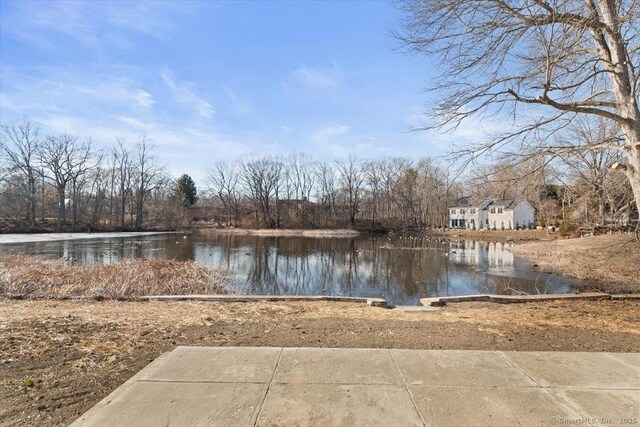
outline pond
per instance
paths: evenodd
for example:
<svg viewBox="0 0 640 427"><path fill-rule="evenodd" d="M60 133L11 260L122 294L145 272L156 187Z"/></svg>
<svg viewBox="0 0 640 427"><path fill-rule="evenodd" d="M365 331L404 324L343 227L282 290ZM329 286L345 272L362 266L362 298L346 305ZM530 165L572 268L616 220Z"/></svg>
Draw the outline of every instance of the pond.
<svg viewBox="0 0 640 427"><path fill-rule="evenodd" d="M0 245L0 253L20 253L37 254L50 258L72 258L79 263L110 263L129 258L157 258L195 261L209 266L226 268L232 273L232 293L278 295L331 295L380 297L395 305L407 305L418 304L420 298L485 293L506 293L525 292L529 294L570 292L576 284L573 280L539 271L527 261L511 254L512 243L492 243L468 240L451 240L422 236L396 235L363 235L345 238L275 237L229 234L202 233L198 234L160 234L143 236L4 244Z"/></svg>

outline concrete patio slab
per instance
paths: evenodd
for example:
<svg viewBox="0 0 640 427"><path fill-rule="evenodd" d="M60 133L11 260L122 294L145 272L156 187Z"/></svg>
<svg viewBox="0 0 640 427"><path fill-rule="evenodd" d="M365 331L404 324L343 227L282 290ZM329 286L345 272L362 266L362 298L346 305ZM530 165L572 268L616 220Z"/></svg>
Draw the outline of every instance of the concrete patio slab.
<svg viewBox="0 0 640 427"><path fill-rule="evenodd" d="M146 372L140 379L145 380L168 381L209 382L236 382L269 383L281 352L280 348L249 347L235 348L219 347L215 348L209 347L179 347L170 353L164 363Z"/></svg>
<svg viewBox="0 0 640 427"><path fill-rule="evenodd" d="M440 426L490 426L494 427L527 426L551 426L550 419L555 416L568 420L581 418L579 413L573 411L565 405L557 400L544 389L526 388L521 389L507 388L487 388L445 387L435 388L410 386L409 388L419 411L427 421L427 425Z"/></svg>
<svg viewBox="0 0 640 427"><path fill-rule="evenodd" d="M388 350L384 349L334 349L312 348L288 348L283 350L281 359L274 377L274 382L283 383L332 384L403 384L401 377Z"/></svg>
<svg viewBox="0 0 640 427"><path fill-rule="evenodd" d="M90 426L110 426L114 427L175 425L176 426L216 426L251 425L266 389L267 384L239 383L193 383L151 382L139 381L114 399L105 408L83 425Z"/></svg>
<svg viewBox="0 0 640 427"><path fill-rule="evenodd" d="M575 424L582 419L618 420L638 418L640 403L640 359L638 354L540 352L442 351L367 349L196 347L178 347L172 352L158 358L72 424L76 426L95 426L164 425L168 426L219 425L288 426L361 425L365 426L414 425L444 426L489 425L493 426Z"/></svg>
<svg viewBox="0 0 640 427"><path fill-rule="evenodd" d="M622 362L627 364L632 367L640 368L640 353L609 353L609 357L610 356Z"/></svg>
<svg viewBox="0 0 640 427"><path fill-rule="evenodd" d="M424 426L423 422L413 406L410 396L404 386L395 385L295 384L272 384L259 416L257 425L266 426L415 426Z"/></svg>
<svg viewBox="0 0 640 427"><path fill-rule="evenodd" d="M614 424L623 424L618 421L622 418L637 418L640 414L640 390L601 390L579 389L549 389L551 393L566 403L567 406L571 407L588 418L602 419L607 418L616 420Z"/></svg>
<svg viewBox="0 0 640 427"><path fill-rule="evenodd" d="M601 389L638 389L640 384L640 365L634 368L623 362L613 357L607 357L602 353L529 352L500 352L516 366L544 387L571 387Z"/></svg>
<svg viewBox="0 0 640 427"><path fill-rule="evenodd" d="M535 382L493 351L417 350L390 350L404 379L409 386L444 386L491 387L498 386L509 387L533 387L538 386Z"/></svg>

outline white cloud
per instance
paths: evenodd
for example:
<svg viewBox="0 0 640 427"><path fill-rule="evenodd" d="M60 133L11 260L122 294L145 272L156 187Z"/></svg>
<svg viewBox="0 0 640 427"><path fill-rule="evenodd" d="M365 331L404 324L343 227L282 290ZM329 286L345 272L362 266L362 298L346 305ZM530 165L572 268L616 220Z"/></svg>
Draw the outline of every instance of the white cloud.
<svg viewBox="0 0 640 427"><path fill-rule="evenodd" d="M311 87L320 89L325 88L330 88L338 86L343 81L344 75L335 63L331 68L311 68L305 65L303 65L292 72L292 75L295 80Z"/></svg>
<svg viewBox="0 0 640 427"><path fill-rule="evenodd" d="M75 40L82 46L101 51L106 47L114 47L120 49L133 49L134 45L129 33L140 33L153 37L162 39L167 37L173 27L171 18L185 8L169 2L81 2L77 1L31 2L24 1L3 5L1 28L3 33L41 49L55 50L56 46L50 39L51 34L61 35Z"/></svg>
<svg viewBox="0 0 640 427"><path fill-rule="evenodd" d="M35 102L32 100L2 92L0 92L0 109L10 110L17 112L27 112L36 109L43 111L59 111L59 109L56 105L46 102Z"/></svg>
<svg viewBox="0 0 640 427"><path fill-rule="evenodd" d="M161 73L161 76L166 86L171 90L176 101L185 107L192 109L197 112L199 116L206 118L212 117L215 113L213 106L207 101L196 93L197 89L196 85L192 82L178 81L174 79L173 74L170 70L166 70Z"/></svg>
<svg viewBox="0 0 640 427"><path fill-rule="evenodd" d="M155 126L153 123L145 122L135 117L125 116L114 116L113 118L118 121L132 127L143 130L152 130Z"/></svg>
<svg viewBox="0 0 640 427"><path fill-rule="evenodd" d="M319 148L327 154L331 155L331 156L344 157L348 156L351 152L347 147L340 142L343 136L350 132L351 127L346 125L333 124L329 124L313 131L310 137L311 141Z"/></svg>
<svg viewBox="0 0 640 427"><path fill-rule="evenodd" d="M149 93L143 90L136 90L134 94L134 98L141 107L151 107L154 103L155 102L152 95Z"/></svg>
<svg viewBox="0 0 640 427"><path fill-rule="evenodd" d="M448 126L443 129L425 129L433 125L433 121L425 113L423 109L416 107L410 109L405 121L407 130L411 129L415 130L414 134L418 140L426 144L430 144L443 152L449 152L457 146L468 146L488 141L497 135L513 128L513 124L495 117L472 116L465 119L456 127L452 126Z"/></svg>
<svg viewBox="0 0 640 427"><path fill-rule="evenodd" d="M354 130L351 126L333 123L329 123L314 130L310 133L309 139L311 143L319 152L328 157L336 157L343 158L352 155L364 158L372 157L388 151L388 147L380 142L378 139Z"/></svg>
<svg viewBox="0 0 640 427"><path fill-rule="evenodd" d="M231 108L235 113L240 114L245 114L249 111L249 107L240 98L232 88L226 85L222 86L224 96L230 104Z"/></svg>
<svg viewBox="0 0 640 427"><path fill-rule="evenodd" d="M134 80L98 73L80 73L72 69L48 68L40 68L30 75L19 73L8 67L2 67L2 108L14 111L63 111L76 110L85 111L93 109L100 110L115 108L122 110L148 110L154 105L155 101L151 93L142 88L140 84Z"/></svg>
<svg viewBox="0 0 640 427"><path fill-rule="evenodd" d="M280 125L279 127L281 132L280 133L280 137L286 137L290 135L293 131L293 128L284 125Z"/></svg>

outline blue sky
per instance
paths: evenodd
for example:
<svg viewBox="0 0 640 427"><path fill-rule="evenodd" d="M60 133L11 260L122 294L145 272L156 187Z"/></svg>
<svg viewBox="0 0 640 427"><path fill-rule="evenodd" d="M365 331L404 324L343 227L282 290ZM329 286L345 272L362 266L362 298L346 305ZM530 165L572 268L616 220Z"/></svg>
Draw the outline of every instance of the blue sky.
<svg viewBox="0 0 640 427"><path fill-rule="evenodd" d="M295 152L312 154L316 158L336 159L353 154L362 158L382 156L436 156L446 153L450 142L472 141L485 131L473 123L451 134L407 132L411 126L425 123L421 112L430 97L423 91L437 71L428 59L414 57L398 51L398 43L389 34L400 22L399 12L388 2L92 2L1 1L0 6L0 120L4 125L26 116L38 124L44 133L67 133L84 138L91 136L98 147L110 146L119 135L133 145L143 133L155 146L159 158L175 176L186 172L202 183L208 167L216 161L261 155L284 155Z"/></svg>

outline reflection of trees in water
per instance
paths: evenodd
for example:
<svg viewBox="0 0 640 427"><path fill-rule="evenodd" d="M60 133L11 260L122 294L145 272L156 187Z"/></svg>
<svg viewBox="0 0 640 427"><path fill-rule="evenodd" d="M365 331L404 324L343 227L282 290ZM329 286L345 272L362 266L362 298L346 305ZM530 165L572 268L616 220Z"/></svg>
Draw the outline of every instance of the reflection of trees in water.
<svg viewBox="0 0 640 427"><path fill-rule="evenodd" d="M379 295L394 299L417 298L437 293L446 262L440 250L410 251L380 249L380 241L367 237L343 239L314 239L290 237L267 238L254 236L242 236L253 241L253 261L247 274L247 283L251 284L252 292L262 293L315 294L355 295ZM430 249L441 249L432 244Z"/></svg>
<svg viewBox="0 0 640 427"><path fill-rule="evenodd" d="M448 243L426 238L397 236L341 238L311 238L292 236L270 237L228 234L206 234L189 236L185 240L180 233L152 238L35 243L22 246L21 251L44 254L53 258L70 256L82 263L112 262L131 257L154 257L183 260L195 259L208 265L227 268L238 279L238 291L246 293L269 294L307 294L381 296L396 304L416 303L420 297L476 293L542 293L553 290L559 280L548 282L548 276L537 276L528 263L513 258L506 245L466 241Z"/></svg>
<svg viewBox="0 0 640 427"><path fill-rule="evenodd" d="M247 282L252 284L253 288L257 290L257 293L279 294L278 289L279 289L277 277L277 263L272 267L269 260L271 247L263 244L256 238L253 243L253 250L251 267L248 272L247 277Z"/></svg>

